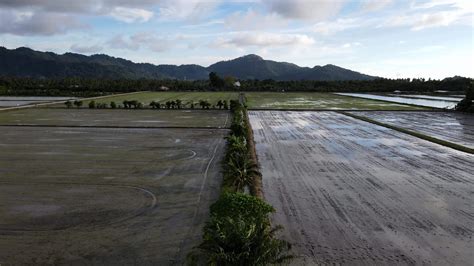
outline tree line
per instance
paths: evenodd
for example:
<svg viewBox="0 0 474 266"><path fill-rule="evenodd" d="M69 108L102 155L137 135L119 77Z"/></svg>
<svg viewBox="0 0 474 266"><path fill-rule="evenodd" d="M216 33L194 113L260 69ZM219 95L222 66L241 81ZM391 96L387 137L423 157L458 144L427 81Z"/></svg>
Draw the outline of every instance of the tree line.
<svg viewBox="0 0 474 266"><path fill-rule="evenodd" d="M96 79L78 78L44 79L6 77L0 77L0 95L68 96L85 97L100 96L115 93L121 93L141 91L161 91L165 90L176 91L271 91L304 92L392 92L397 90L411 92L433 92L438 90L449 91L464 91L471 86L472 79L460 77L447 78L442 80L420 79L380 79L361 81L320 81L300 80L290 81L262 80L239 80L240 86L234 84L235 79L230 77L221 78L216 73L211 73L208 80L202 80L186 81L182 80L126 79Z"/></svg>
<svg viewBox="0 0 474 266"><path fill-rule="evenodd" d="M190 101L185 103L179 99L167 101L163 104L157 101L151 101L147 106L143 103L139 101L135 100L124 100L121 104L114 101L112 101L109 103L101 102L97 102L94 100L88 101L88 108L93 109L108 109L106 108L115 109L142 109L146 108L155 109L185 109L183 108L194 109L199 108L208 110L210 109L229 110L229 105L227 100L219 100L214 104L213 104L207 100L199 100L198 102ZM75 100L73 101L69 100L64 103L67 109L72 107L81 108L84 103L80 100Z"/></svg>

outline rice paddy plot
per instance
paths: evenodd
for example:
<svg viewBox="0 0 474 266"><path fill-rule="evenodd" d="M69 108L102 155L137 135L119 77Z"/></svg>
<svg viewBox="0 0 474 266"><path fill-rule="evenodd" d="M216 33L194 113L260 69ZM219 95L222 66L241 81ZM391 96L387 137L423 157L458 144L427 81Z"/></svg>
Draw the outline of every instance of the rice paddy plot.
<svg viewBox="0 0 474 266"><path fill-rule="evenodd" d="M0 108L5 107L12 107L37 104L49 102L60 101L64 101L70 99L76 99L72 97L40 97L18 96L0 96Z"/></svg>
<svg viewBox="0 0 474 266"><path fill-rule="evenodd" d="M249 115L255 138L257 153L262 172L264 198L277 209L272 219L275 225L284 225L283 237L293 244L293 249L298 257L294 264L311 265L338 264L359 265L396 265L400 264L453 265L471 265L474 229L474 218L472 214L474 178L474 155L462 152L334 112L310 112L250 111Z"/></svg>
<svg viewBox="0 0 474 266"><path fill-rule="evenodd" d="M218 196L222 178L220 162L224 153L227 130L214 127L225 125L227 111L189 113L181 111L163 112L132 110L126 112L108 110L33 109L0 113L1 118L21 113L21 121L15 123L38 124L29 128L13 125L0 127L0 263L8 265L50 264L147 265L181 265L185 263L186 254L201 241L202 228L209 215L209 206ZM136 120L148 121L152 119L163 120L165 125L195 125L205 121L212 127L207 129L187 128L150 128L128 127L145 124ZM94 125L87 122L94 117L98 118ZM48 117L53 120L44 121Z"/></svg>
<svg viewBox="0 0 474 266"><path fill-rule="evenodd" d="M148 109L144 110L108 109L79 109L73 108L69 109L51 108L36 108L34 109L22 109L6 112L0 112L0 125L25 125L44 126L48 125L59 126L118 127L204 127L226 128L230 123L230 112L222 110L152 110Z"/></svg>
<svg viewBox="0 0 474 266"><path fill-rule="evenodd" d="M415 131L423 134L468 147L469 148L474 148L474 116L470 114L455 112L396 112L373 111L369 112L352 112L357 115L362 116L387 124Z"/></svg>
<svg viewBox="0 0 474 266"><path fill-rule="evenodd" d="M401 104L384 102L382 101L350 97L328 93L304 93L284 92L247 92L245 95L247 99L247 104L250 109L301 109L324 110L421 110L424 108Z"/></svg>

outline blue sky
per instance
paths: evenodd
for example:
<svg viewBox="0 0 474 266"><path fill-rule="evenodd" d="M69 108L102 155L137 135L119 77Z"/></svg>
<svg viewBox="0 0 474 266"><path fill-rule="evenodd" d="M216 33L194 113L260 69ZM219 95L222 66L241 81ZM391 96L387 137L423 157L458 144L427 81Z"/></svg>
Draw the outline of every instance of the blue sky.
<svg viewBox="0 0 474 266"><path fill-rule="evenodd" d="M457 75L474 77L474 18L473 5L470 0L434 0L414 1L376 0L353 1L335 0L256 0L252 1L238 0L232 1L216 0L210 1L188 0L83 0L79 1L61 0L0 0L0 45L9 48L24 46L43 51L52 51L57 53L72 52L87 54L102 53L135 61L159 64L198 64L206 66L220 60L226 60L252 53L267 59L290 62L303 66L333 64L369 74L392 78L441 78Z"/></svg>

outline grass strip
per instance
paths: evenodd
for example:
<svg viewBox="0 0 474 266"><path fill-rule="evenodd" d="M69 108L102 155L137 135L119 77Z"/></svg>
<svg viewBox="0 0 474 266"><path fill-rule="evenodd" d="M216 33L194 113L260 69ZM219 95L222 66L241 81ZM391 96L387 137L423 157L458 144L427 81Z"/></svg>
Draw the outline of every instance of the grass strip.
<svg viewBox="0 0 474 266"><path fill-rule="evenodd" d="M415 131L409 130L396 126L377 121L366 117L357 115L351 113L340 111L341 114L357 119L377 125L392 129L409 135L441 145L447 147L460 151L465 152L470 154L474 154L474 149L469 148L465 146L454 143L423 134Z"/></svg>

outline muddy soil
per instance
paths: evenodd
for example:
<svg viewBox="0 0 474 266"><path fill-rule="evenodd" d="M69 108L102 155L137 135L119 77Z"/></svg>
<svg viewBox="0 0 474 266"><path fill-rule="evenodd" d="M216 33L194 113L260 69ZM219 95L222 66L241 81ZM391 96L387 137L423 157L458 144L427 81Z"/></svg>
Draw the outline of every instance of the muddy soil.
<svg viewBox="0 0 474 266"><path fill-rule="evenodd" d="M97 109L79 109L73 108L69 109L57 108L37 108L33 109L26 109L4 112L0 112L0 125L31 125L36 126L40 125L49 126L67 126L102 127L144 127L148 128L171 127L219 127L223 128L229 126L229 118L230 112L221 110L151 110Z"/></svg>
<svg viewBox="0 0 474 266"><path fill-rule="evenodd" d="M208 212L209 206L218 197L221 179L220 164L225 144L226 130L163 129L56 128L40 127L29 128L2 126L0 135L0 265L50 265L54 264L79 265L182 265L188 252L201 241L202 227L209 216Z"/></svg>
<svg viewBox="0 0 474 266"><path fill-rule="evenodd" d="M396 112L372 111L370 112L353 112L354 114L364 116L377 121L412 130L431 136L471 148L474 148L474 115L465 113L445 112Z"/></svg>
<svg viewBox="0 0 474 266"><path fill-rule="evenodd" d="M257 147L257 151L263 174L263 187L265 199L276 208L272 223L284 225L282 236L293 244L294 251L298 257L294 264L400 265L412 264L421 265L473 265L474 196L474 156L333 112L297 112L253 111L249 113Z"/></svg>

